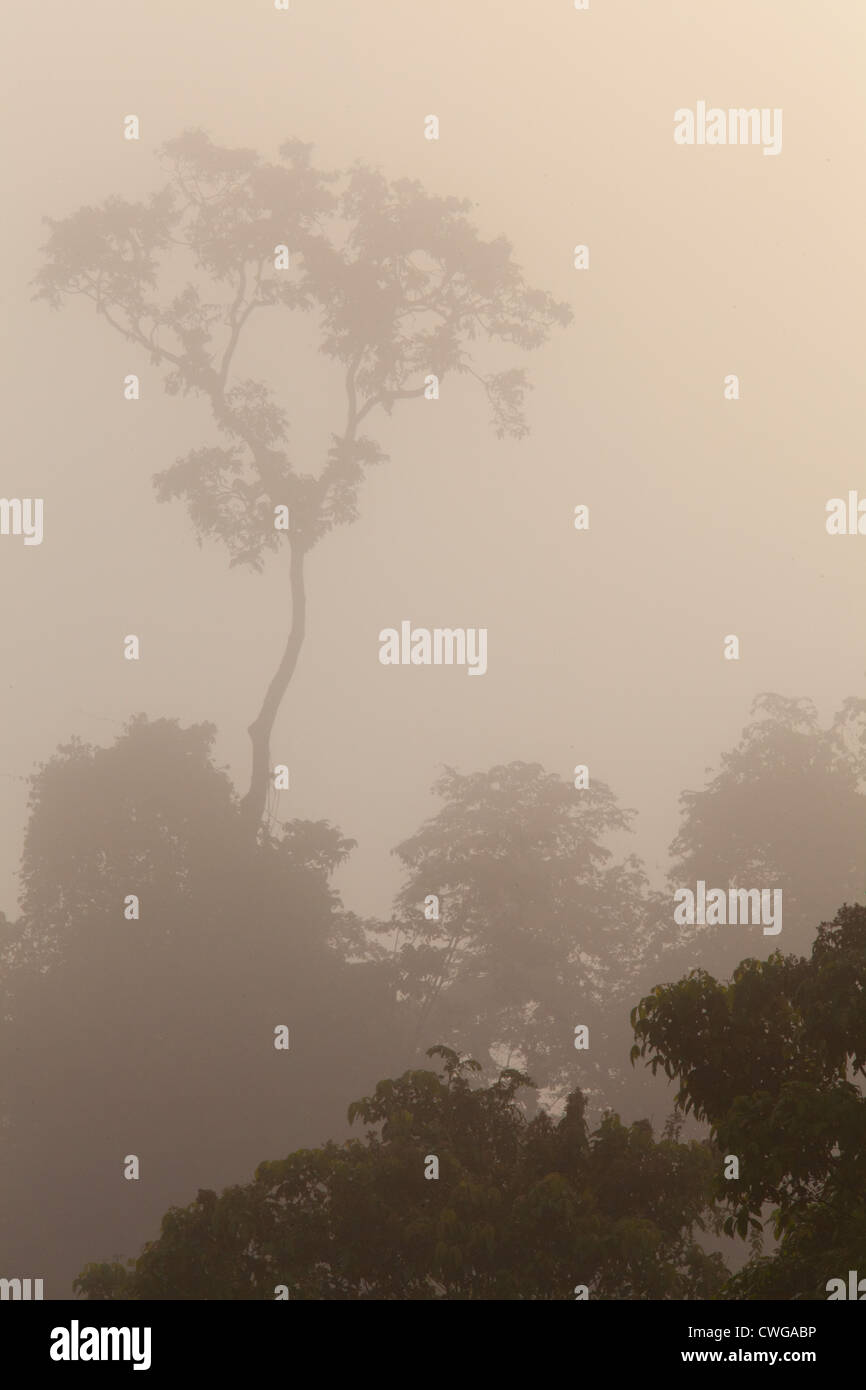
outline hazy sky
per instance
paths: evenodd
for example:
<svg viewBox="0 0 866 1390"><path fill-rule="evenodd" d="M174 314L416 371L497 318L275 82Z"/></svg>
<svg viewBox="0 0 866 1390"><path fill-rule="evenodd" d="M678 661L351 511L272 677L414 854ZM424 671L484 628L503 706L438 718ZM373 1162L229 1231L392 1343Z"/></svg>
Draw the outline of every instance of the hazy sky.
<svg viewBox="0 0 866 1390"><path fill-rule="evenodd" d="M163 182L154 148L191 125L271 158L289 136L312 142L323 167L345 167L357 158L472 201L484 236L507 235L529 281L573 305L575 322L526 360L535 385L526 440L497 442L475 383L446 380L439 402L411 401L371 426L392 456L363 486L361 521L328 537L310 557L308 638L271 747L293 774L281 815L330 819L361 843L341 881L349 906L385 913L398 879L389 850L435 808L428 790L443 763L467 771L524 758L568 777L580 761L640 812L635 847L655 866L677 828L676 800L738 736L757 691L813 696L824 718L862 686L863 539L825 534L825 501L866 483L861 448L866 11L860 0L594 0L583 14L569 0L293 1L287 15L265 0L149 0L145 5L51 0L3 10L5 496L45 498L44 544L0 536L3 612L0 905L13 912L29 772L73 734L108 744L133 711L218 725L218 756L245 790L249 764L247 729L281 650L288 619L287 578L275 559L262 577L229 568L223 551L196 548L183 506L156 504L150 478L192 447L218 438L204 401L164 396L158 372L79 301L57 314L30 299L46 217L116 194L137 199ZM238 371L282 382L297 466L313 472L342 416L340 374L317 356L310 324L281 346L252 339ZM380 666L378 631L401 623L488 628L488 672ZM777 158L752 147L678 147L673 140L674 110L707 104L783 109L783 150ZM140 634L142 661L122 660L122 637ZM123 401L126 373L141 374L142 401ZM590 506L590 532L572 529L575 504ZM725 634L740 636L740 662L722 659ZM140 116L141 141L121 138L126 114ZM590 246L590 270L573 269L574 244ZM740 376L741 400L722 398L726 374ZM439 115L440 140L424 140L426 114Z"/></svg>

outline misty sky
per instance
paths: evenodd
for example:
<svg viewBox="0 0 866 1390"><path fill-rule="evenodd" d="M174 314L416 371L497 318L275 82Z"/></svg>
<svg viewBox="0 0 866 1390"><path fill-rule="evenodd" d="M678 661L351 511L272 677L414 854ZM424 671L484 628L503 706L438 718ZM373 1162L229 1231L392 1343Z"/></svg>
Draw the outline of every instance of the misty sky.
<svg viewBox="0 0 866 1390"><path fill-rule="evenodd" d="M862 557L866 539L826 535L825 501L866 483L861 445L866 12L859 0L792 5L789 0L597 0L582 14L568 0L296 1L285 15L263 0L151 0L145 5L51 0L4 7L4 263L5 496L45 498L44 544L0 537L3 608L0 905L13 914L29 772L72 735L109 744L133 711L218 725L217 756L245 791L249 765L247 730L282 647L289 616L285 565L274 557L262 577L230 568L221 549L197 549L182 505L157 505L150 478L192 447L217 439L205 401L164 395L159 372L80 301L55 314L29 298L46 231L41 221L115 194L135 199L162 185L155 147L190 126L273 159L287 137L313 142L320 165L342 169L358 159L471 201L483 236L506 235L528 280L573 306L575 322L526 360L533 382L527 439L497 442L476 383L446 379L439 402L412 401L369 424L392 457L363 486L361 521L324 539L308 562L308 638L272 741L272 758L292 768L280 815L330 819L361 843L340 881L349 907L384 914L399 879L390 849L435 809L428 790L443 763L467 772L517 758L568 776L579 761L640 812L634 844L658 877L677 824L677 800L738 737L756 692L812 696L826 721L846 695L863 692ZM281 338L252 336L237 369L281 384L297 467L314 472L343 413L340 372L316 355L312 322ZM783 153L772 159L756 148L679 148L672 140L674 110L700 101L784 109ZM406 619L416 624L488 628L488 672L380 666L378 631ZM122 637L140 635L142 661L123 661ZM123 401L126 373L141 375L142 400ZM590 271L572 269L574 244L590 245ZM740 636L741 661L722 660L725 634ZM590 506L590 533L572 529L575 504ZM141 141L121 138L126 114L140 116ZM725 374L739 374L742 399L723 400ZM426 114L439 115L441 139L424 140Z"/></svg>

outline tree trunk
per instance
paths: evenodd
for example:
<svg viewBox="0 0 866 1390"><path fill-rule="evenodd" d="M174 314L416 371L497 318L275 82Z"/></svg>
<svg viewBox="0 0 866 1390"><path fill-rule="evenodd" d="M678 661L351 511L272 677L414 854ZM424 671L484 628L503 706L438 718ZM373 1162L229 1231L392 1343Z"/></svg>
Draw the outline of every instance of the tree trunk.
<svg viewBox="0 0 866 1390"><path fill-rule="evenodd" d="M290 585L292 609L291 626L282 659L268 687L260 712L248 729L252 745L252 769L249 789L241 803L241 817L251 837L255 840L265 810L271 773L270 760L270 737L278 711L295 669L305 633L306 605L304 582L304 568L305 551L299 539L291 540Z"/></svg>

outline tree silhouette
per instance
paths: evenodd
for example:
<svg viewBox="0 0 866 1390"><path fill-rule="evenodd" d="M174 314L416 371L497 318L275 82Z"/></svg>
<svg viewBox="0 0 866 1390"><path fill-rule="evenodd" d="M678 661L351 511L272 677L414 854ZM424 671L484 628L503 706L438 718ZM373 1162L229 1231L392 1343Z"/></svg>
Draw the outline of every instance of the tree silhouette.
<svg viewBox="0 0 866 1390"><path fill-rule="evenodd" d="M705 971L695 971L674 985L659 986L634 1010L635 1058L641 1056L679 1082L678 1107L708 1121L720 1153L739 1157L739 1177L726 1179L718 1164L715 1196L728 1210L726 1229L742 1236L762 1230L769 1203L773 1235L781 1241L773 1257L756 1256L730 1282L726 1295L735 1298L827 1299L827 1281L864 1267L866 1219L866 907L844 905L831 922L820 925L809 959L775 952L767 961L748 959L739 965L729 983L719 983Z"/></svg>
<svg viewBox="0 0 866 1390"><path fill-rule="evenodd" d="M705 1254L693 1236L702 1226L714 1158L705 1144L682 1144L669 1135L656 1142L646 1121L626 1128L612 1114L590 1135L579 1090L573 1093L558 1123L543 1110L528 1122L516 1096L531 1081L508 1068L489 1086L472 1087L468 1074L481 1069L441 1045L428 1052L443 1058L443 1076L419 1069L377 1084L374 1095L351 1105L348 1115L369 1125L365 1138L295 1152L282 1161L261 1163L252 1183L217 1193L203 1189L191 1206L166 1213L160 1234L127 1269L118 1264L90 1264L75 1283L88 1299L273 1299L279 1284L300 1300L571 1300L579 1283L595 1298L710 1298L723 1281L721 1258ZM439 1158L439 1178L424 1179L429 1156Z"/></svg>
<svg viewBox="0 0 866 1390"><path fill-rule="evenodd" d="M221 148L198 129L167 142L160 151L169 181L142 203L111 197L99 207L84 207L61 220L52 220L35 296L58 308L69 296L85 296L109 325L165 370L165 390L204 396L223 441L195 449L155 477L158 498L183 498L197 535L223 542L233 564L262 568L267 551L288 546L291 621L283 652L250 730L253 768L242 811L250 834L256 835L268 796L270 731L297 664L306 624L304 565L307 552L332 528L356 519L358 494L366 469L386 458L378 443L361 428L377 409L390 414L396 402L423 397L427 375L470 374L484 388L498 437L526 434L523 406L527 383L524 369L487 370L475 358L478 341L500 342L525 350L541 346L553 325L570 322L571 310L526 285L505 238L483 241L469 221L469 201L428 195L417 181L387 178L360 163L347 171L321 172L311 165L311 147L293 139L280 146L280 163L267 163L250 150ZM318 468L300 469L289 455L287 414L267 382L233 375L239 344L262 313L280 310L316 313L322 353L339 367L344 382L345 416ZM289 508L289 530L275 529L275 508ZM283 269L276 248L287 247L290 269Z"/></svg>
<svg viewBox="0 0 866 1390"><path fill-rule="evenodd" d="M234 1181L266 1152L280 1152L332 1132L331 1118L386 1068L409 1060L395 1050L389 982L376 962L353 963L364 951L364 925L344 910L329 878L353 845L325 822L293 822L250 843L229 778L211 761L212 728L136 717L111 747L98 749L76 741L60 749L35 775L23 858L21 915L0 937L0 1080L0 1248L13 1268L37 1266L49 1297L60 1297L87 1254L135 1251L169 1202L187 1199L202 1183ZM129 1152L142 1160L142 1183L124 1181L121 1160ZM274 1049L275 1026L290 1025L290 1050ZM128 894L139 897L139 919L124 916Z"/></svg>
<svg viewBox="0 0 866 1390"><path fill-rule="evenodd" d="M423 1046L432 1035L488 1061L509 1064L512 1058L544 1088L562 1098L578 1084L594 1104L620 1105L623 1081L630 1085L628 1010L637 993L652 982L641 971L654 943L661 907L634 855L617 861L604 841L629 828L633 813L621 809L609 787L597 779L581 791L537 764L516 762L465 776L448 767L433 789L444 800L440 811L394 850L407 872L392 921L382 928L395 936L394 957L399 995L413 1016L416 1040ZM589 1049L575 1049L575 1025L589 1027ZM425 901L433 893L438 899L438 918L426 914Z"/></svg>
<svg viewBox="0 0 866 1390"><path fill-rule="evenodd" d="M758 929L739 926L678 928L679 944L671 956L658 963L677 977L696 965L719 975L728 974L745 955L766 955L778 949L808 953L814 938L814 924L829 917L840 900L856 901L862 897L862 851L866 829L866 700L849 696L826 728L821 727L813 701L765 693L753 700L752 719L735 748L721 756L721 767L702 790L682 793L683 822L671 849L674 862L669 875L671 890L704 880L708 887L781 888L783 892L783 926L781 935L766 937Z"/></svg>

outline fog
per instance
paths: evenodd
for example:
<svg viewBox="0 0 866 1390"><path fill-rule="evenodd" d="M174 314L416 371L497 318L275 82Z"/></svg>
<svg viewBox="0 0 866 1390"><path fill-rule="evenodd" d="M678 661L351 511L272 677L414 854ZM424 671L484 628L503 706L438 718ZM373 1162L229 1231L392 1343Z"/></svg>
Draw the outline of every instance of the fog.
<svg viewBox="0 0 866 1390"><path fill-rule="evenodd" d="M270 738L270 762L288 767L291 785L269 799L270 821L327 821L358 843L330 876L348 913L387 920L410 872L393 851L442 808L431 788L447 767L464 776L523 762L572 784L579 764L634 817L603 832L611 854L642 859L656 931L674 919L669 882L682 791L702 789L737 743L761 692L812 700L822 729L863 686L861 537L828 535L826 503L864 485L861 438L864 13L856 2L809 6L594 0L585 13L564 0L442 0L432 8L396 0L293 0L287 14L263 0L154 0L145 6L49 3L11 8L4 17L6 497L44 498L43 544L0 536L4 601L1 906L58 931L74 917L79 873L111 873L120 928L124 894L137 892L135 847L112 839L142 769L163 767L158 741L110 773L104 825L96 814L101 783L43 784L42 804L57 813L33 832L31 889L22 873L30 775L73 738L108 750L133 716L215 726L211 756L225 783L202 781L171 833L193 836L183 883L209 884L175 979L166 984L171 955L142 957L139 991L113 1001L88 1044L106 1071L62 1076L63 1039L78 1056L57 990L34 973L22 995L32 1053L16 1051L8 1135L31 1155L6 1160L19 1214L6 1217L9 1273L46 1276L46 1297L62 1297L85 1262L137 1254L170 1201L191 1202L197 1188L248 1180L257 1162L343 1133L346 1104L414 1057L410 1035L348 984L280 988L281 946L255 865L201 847L250 784L250 726L283 651L293 614L286 554L266 553L261 574L229 563L224 545L197 541L183 501L158 502L152 479L196 448L225 443L202 393L165 393L165 367L109 325L86 296L68 296L57 312L34 297L49 225L111 198L142 201L167 183L161 146L192 129L276 163L284 140L311 143L315 168L342 171L359 161L436 196L469 199L468 218L485 242L505 236L526 284L572 310L535 351L505 342L471 344L485 370L527 369L526 436L497 438L484 388L471 374L443 372L437 399L409 398L370 413L362 428L389 457L363 471L353 524L336 526L308 552L306 635ZM288 420L287 454L298 473L319 476L346 418L345 366L320 353L321 321L281 310L249 320L230 378L267 381ZM218 1043L192 1007L188 1087L213 1088L197 1133L183 1129L185 1093L106 1112L99 1098L131 1096L127 1065L155 1096L172 1055L134 1033L193 999L197 951L225 1022ZM676 145L673 112L700 102L784 111L782 150ZM248 1091L257 1066L240 1019L261 1015L265 1032L333 1012L333 1047L303 1061L303 1026L292 1042L291 1122L277 1112L283 1076ZM382 665L380 632L412 628L486 629L486 671L473 679L458 665ZM740 954L809 948L808 932L854 895L855 865L840 886L747 878L742 886L789 891L789 935L766 939L755 926ZM132 968L97 944L68 978L111 991ZM141 931L184 934L164 880L142 903ZM828 808L803 805L798 852L817 864ZM129 1204L123 1156L150 1152L159 1174ZM768 781L760 825L792 814L791 783ZM269 947L247 960L240 935L258 910ZM647 1112L660 1125L673 1101L647 1080ZM80 900L82 942L95 927L94 892ZM292 865L277 900L305 894ZM245 961L250 973L232 1031L232 1002ZM185 794L165 773L170 822ZM140 377L140 400L123 398L128 373ZM140 660L123 658L127 634L139 636ZM694 959L712 969L720 961L698 942ZM124 139L124 118L139 118L140 139ZM618 1028L637 1001L624 986ZM301 921L325 920L324 895ZM575 269L575 246L588 247L589 268Z"/></svg>

